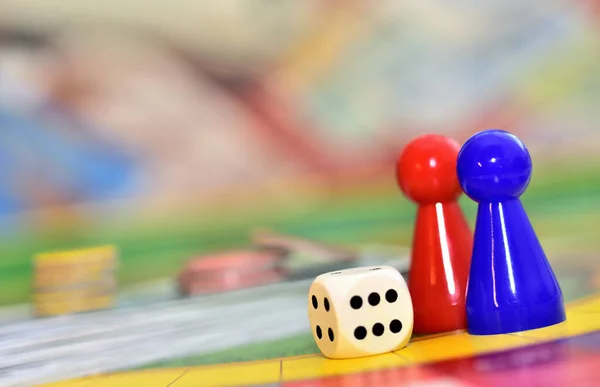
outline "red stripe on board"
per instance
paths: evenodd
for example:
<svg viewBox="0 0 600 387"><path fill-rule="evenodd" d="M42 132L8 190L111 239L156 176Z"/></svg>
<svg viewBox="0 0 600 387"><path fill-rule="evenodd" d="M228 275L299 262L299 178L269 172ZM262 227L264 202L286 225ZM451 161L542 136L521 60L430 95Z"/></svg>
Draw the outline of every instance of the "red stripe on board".
<svg viewBox="0 0 600 387"><path fill-rule="evenodd" d="M363 387L367 386L380 387L394 387L402 385L421 386L436 385L442 382L445 384L439 384L449 387L470 387L471 384L447 377L427 368L419 367L399 367L353 374L339 375L318 379L288 382L282 384L282 387Z"/></svg>

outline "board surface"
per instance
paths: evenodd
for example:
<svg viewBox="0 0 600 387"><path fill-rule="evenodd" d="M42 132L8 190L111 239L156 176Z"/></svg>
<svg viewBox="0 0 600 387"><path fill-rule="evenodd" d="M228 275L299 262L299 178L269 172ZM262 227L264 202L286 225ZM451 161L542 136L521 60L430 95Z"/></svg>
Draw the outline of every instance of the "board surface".
<svg viewBox="0 0 600 387"><path fill-rule="evenodd" d="M600 362L600 293L569 304L567 308L567 322L550 327L518 333L490 336L472 336L462 332L426 336L414 339L407 347L396 352L372 357L347 360L328 360L318 354L261 361L186 368L176 368L115 373L44 385L46 387L106 387L135 386L157 387L236 386L278 386L311 387L376 385L381 386L391 386L401 384L416 386L456 386L501 385L517 382L526 385L593 385L600 376L600 370L597 366Z"/></svg>

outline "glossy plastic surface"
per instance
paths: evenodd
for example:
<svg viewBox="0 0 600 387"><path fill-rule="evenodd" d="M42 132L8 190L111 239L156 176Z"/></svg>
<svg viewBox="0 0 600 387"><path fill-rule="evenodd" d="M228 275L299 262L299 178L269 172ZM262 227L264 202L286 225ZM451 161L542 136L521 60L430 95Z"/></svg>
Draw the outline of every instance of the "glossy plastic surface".
<svg viewBox="0 0 600 387"><path fill-rule="evenodd" d="M407 145L400 156L397 167L397 176L400 187L405 195L418 204L411 256L412 256L408 282L414 309L414 332L418 334L435 333L466 328L465 296L473 238L465 218L457 202L462 191L456 175L456 159L461 146L453 140L439 135L425 135L417 138Z"/></svg>
<svg viewBox="0 0 600 387"><path fill-rule="evenodd" d="M561 289L519 198L526 189L531 177L532 167L530 155L523 143L515 135L499 130L488 130L472 136L463 146L458 156L457 171L460 183L467 195L479 203L467 295L467 323L469 333L479 335L507 333L535 329L560 323L566 319Z"/></svg>
<svg viewBox="0 0 600 387"><path fill-rule="evenodd" d="M463 193L456 175L456 166L457 156L460 150L460 145L454 140L444 136L435 134L426 134L413 139L404 149L398 160L396 171L399 185L406 197L418 204L434 204L438 202L450 202L455 200Z"/></svg>

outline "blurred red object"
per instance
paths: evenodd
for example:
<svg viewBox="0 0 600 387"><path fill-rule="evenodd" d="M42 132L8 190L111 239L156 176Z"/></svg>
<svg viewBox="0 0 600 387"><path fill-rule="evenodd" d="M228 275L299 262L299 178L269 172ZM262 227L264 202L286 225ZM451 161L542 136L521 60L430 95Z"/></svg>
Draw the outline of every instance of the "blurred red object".
<svg viewBox="0 0 600 387"><path fill-rule="evenodd" d="M201 257L190 260L184 267L178 278L179 289L182 295L192 295L223 292L274 283L284 280L287 276L287 271L282 264L288 252L278 249L266 249L254 251L230 251Z"/></svg>

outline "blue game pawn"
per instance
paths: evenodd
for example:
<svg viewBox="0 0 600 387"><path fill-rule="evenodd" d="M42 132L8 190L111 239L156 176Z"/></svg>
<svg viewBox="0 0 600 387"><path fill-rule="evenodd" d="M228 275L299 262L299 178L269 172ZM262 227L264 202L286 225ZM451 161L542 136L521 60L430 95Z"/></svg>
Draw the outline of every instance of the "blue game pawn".
<svg viewBox="0 0 600 387"><path fill-rule="evenodd" d="M566 317L561 289L519 198L528 186L532 171L531 157L525 145L513 134L500 130L487 130L474 135L464 144L458 156L457 171L460 183L466 194L479 204L474 235L474 242L466 301L467 326L470 334L479 335L501 334L545 327L565 321Z"/></svg>

